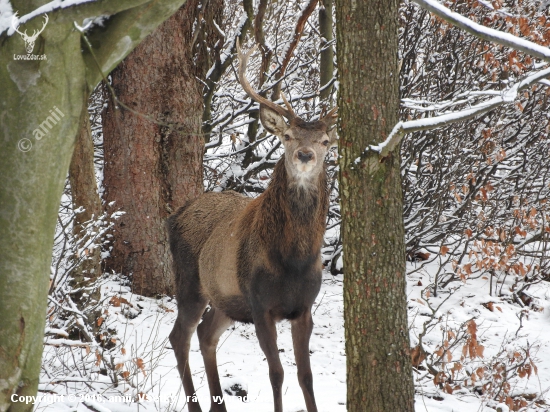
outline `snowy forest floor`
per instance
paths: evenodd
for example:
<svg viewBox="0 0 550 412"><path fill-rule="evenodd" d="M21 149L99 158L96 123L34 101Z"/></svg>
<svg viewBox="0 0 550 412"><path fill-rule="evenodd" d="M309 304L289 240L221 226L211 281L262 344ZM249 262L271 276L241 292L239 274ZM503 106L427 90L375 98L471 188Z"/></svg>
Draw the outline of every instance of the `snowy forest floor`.
<svg viewBox="0 0 550 412"><path fill-rule="evenodd" d="M530 287L529 294L533 299L529 308L489 294L489 279L485 276L448 286L438 297L426 296L426 287L434 282L438 262L433 262L421 268L410 262L407 289L411 346L416 346L426 323L426 332L421 340L428 356L414 372L416 393L415 411L441 411L446 412L495 411L498 403L487 394L496 392L476 390L501 371L496 365L507 364L512 371L514 362L529 359L518 369L520 375L505 379L510 397L524 400L522 411L550 411L548 392L550 381L550 283L542 282ZM35 411L91 411L104 412L157 411L187 411L174 355L168 337L177 314L176 301L170 298L152 299L134 295L115 275L106 279L102 290L107 302L104 328L112 334L113 347L102 357L102 347L92 343L88 346L64 346L61 339L46 340L39 395L46 397L35 405ZM311 359L317 404L321 412L345 412L346 379L342 287L344 277L325 274L321 290L313 309L315 324L311 341ZM228 411L261 412L273 410L267 363L255 336L254 326L237 323L221 336L218 351L218 364L222 386L228 393L237 383L248 392L247 403L226 393L225 400ZM305 404L297 381L289 322L281 322L278 326L278 346L285 373L283 392L284 411L292 412L305 411ZM196 333L191 344L190 365L202 410L209 410L209 392ZM456 378L453 388L445 384L435 384L426 362ZM467 356L473 335L476 339L483 356ZM504 291L510 286L505 281L495 289ZM472 318L477 328L472 335ZM462 388L455 385L461 378L463 382ZM501 402L503 412L509 409ZM444 357L443 363L434 361ZM148 398L138 402L138 397Z"/></svg>

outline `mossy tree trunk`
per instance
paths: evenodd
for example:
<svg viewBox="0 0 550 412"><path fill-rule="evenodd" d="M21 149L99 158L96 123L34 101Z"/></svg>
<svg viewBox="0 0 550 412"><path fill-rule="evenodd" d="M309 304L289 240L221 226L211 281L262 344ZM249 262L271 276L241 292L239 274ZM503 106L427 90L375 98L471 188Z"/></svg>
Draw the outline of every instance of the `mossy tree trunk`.
<svg viewBox="0 0 550 412"><path fill-rule="evenodd" d="M398 0L373 0L368 2L345 0L336 0L337 44L340 120L339 127L340 145L340 184L344 270L344 301L347 368L347 411L352 412L379 412L396 411L405 412L414 410L414 395L407 320L404 235L402 212L402 194L400 176L400 159L397 151L381 161L377 153L371 151L361 156L367 146L382 142L398 119L399 89L397 52L398 48Z"/></svg>
<svg viewBox="0 0 550 412"><path fill-rule="evenodd" d="M15 60L14 55L26 54L24 41L18 34L8 36L6 31L0 33L0 131L0 239L0 412L31 411L34 405L11 401L12 395L36 396L41 361L53 239L59 204L70 162L82 112L86 107L88 94L101 78L97 65L106 73L110 72L141 40L178 9L184 1L107 0L58 9L49 13L49 22L36 41L33 54L46 54L47 60ZM95 60L81 42L80 34L72 22L99 15L113 15L102 29L89 34L95 51ZM44 1L12 0L9 4L21 17L42 5ZM23 24L21 29L29 32L42 26L43 18L39 16Z"/></svg>

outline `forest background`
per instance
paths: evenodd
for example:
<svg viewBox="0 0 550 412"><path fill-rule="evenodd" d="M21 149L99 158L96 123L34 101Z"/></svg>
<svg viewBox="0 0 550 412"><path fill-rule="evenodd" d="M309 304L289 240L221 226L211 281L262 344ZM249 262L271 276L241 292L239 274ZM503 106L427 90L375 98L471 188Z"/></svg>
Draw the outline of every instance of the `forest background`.
<svg viewBox="0 0 550 412"><path fill-rule="evenodd" d="M337 12L329 1L302 2L189 1L121 62L113 72L96 76L99 83L87 102L88 116L65 112L80 119L77 139L59 209L48 288L48 306L39 391L89 396L66 406L99 410L101 397L130 395L129 402L112 402L103 408L136 410L140 394L155 393L175 372L166 340L175 307L164 219L187 200L205 191L235 190L253 197L264 191L281 150L278 140L264 131L258 118L258 107L245 96L235 76L235 45L238 37L247 49L254 44L261 46L248 74L262 94L278 102L282 90L298 114L314 120L336 104L343 70L338 63L335 19ZM448 9L437 17L424 7L438 8L436 2L402 2L394 19L398 21L399 123L385 143L357 153L357 166L374 154L384 159L400 143L405 252L407 260L407 302L411 354L417 410L471 410L473 404L481 410L545 410L550 382L547 328L549 212L548 208L549 174L547 50L550 40L548 8L545 2L455 1L444 5L468 19L476 36L448 23L452 16ZM345 353L342 286L346 281L341 226L342 218L338 155L336 150L327 159L331 181L331 202L323 251L327 289L318 297L318 308L326 308L319 322L334 339L314 350L325 357ZM335 382L319 377L331 411L360 398L344 394L346 356L327 367L340 377ZM111 22L101 17L81 23L77 35L84 49L89 42L91 63L101 66L101 56L93 54L94 41ZM223 352L230 354L240 345L248 348L242 356L254 352L253 330L241 326L229 331ZM255 371L234 372L227 366L227 393L249 386ZM39 155L49 136L18 148L14 156ZM183 396L153 402L155 409L168 410L184 405ZM470 22L498 30L497 41ZM367 108L375 122L383 109L373 105ZM19 79L19 89L32 80ZM386 125L386 137L395 125ZM231 335L242 336L231 344Z"/></svg>

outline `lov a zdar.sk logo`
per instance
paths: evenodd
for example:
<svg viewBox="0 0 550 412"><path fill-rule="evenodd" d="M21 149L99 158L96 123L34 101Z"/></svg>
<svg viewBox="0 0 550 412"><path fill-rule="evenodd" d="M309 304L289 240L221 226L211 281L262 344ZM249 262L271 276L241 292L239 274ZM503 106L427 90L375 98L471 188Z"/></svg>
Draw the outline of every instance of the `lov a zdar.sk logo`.
<svg viewBox="0 0 550 412"><path fill-rule="evenodd" d="M26 30L23 32L19 31L19 26L18 22L17 13L15 13L12 18L12 27L16 32L20 34L24 41L26 50L29 55L32 53L35 45L35 43L38 37L42 32L45 28L49 20L48 16L45 13L44 18L44 22L42 28L39 30L33 30L33 35L28 35Z"/></svg>

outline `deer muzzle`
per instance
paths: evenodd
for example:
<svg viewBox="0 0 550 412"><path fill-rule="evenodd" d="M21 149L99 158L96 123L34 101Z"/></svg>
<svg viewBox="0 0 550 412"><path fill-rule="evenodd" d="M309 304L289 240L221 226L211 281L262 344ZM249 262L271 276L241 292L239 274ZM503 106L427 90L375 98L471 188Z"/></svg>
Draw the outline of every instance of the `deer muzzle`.
<svg viewBox="0 0 550 412"><path fill-rule="evenodd" d="M315 152L309 149L305 148L298 148L294 153L294 163L296 167L299 172L310 172L315 166L317 162Z"/></svg>
<svg viewBox="0 0 550 412"><path fill-rule="evenodd" d="M300 150L299 150L297 154L298 159L303 163L307 163L314 157L314 153L310 151Z"/></svg>

